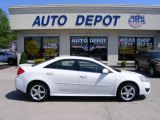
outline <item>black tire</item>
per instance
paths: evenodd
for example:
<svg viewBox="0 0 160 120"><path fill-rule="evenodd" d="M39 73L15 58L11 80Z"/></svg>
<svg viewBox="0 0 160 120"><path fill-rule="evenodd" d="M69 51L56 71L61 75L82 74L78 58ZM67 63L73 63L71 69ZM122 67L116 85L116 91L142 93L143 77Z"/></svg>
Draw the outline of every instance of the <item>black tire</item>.
<svg viewBox="0 0 160 120"><path fill-rule="evenodd" d="M49 95L49 91L47 86L45 84L41 83L36 83L32 84L29 88L29 95L32 100L32 101L37 102L42 102L48 99Z"/></svg>
<svg viewBox="0 0 160 120"><path fill-rule="evenodd" d="M8 59L8 61L7 61L9 65L13 65L14 64L14 60L12 59Z"/></svg>
<svg viewBox="0 0 160 120"><path fill-rule="evenodd" d="M135 62L135 69L136 71L140 71L139 64L138 62Z"/></svg>
<svg viewBox="0 0 160 120"><path fill-rule="evenodd" d="M149 68L149 75L152 77L156 75L156 71L154 66L152 64Z"/></svg>
<svg viewBox="0 0 160 120"><path fill-rule="evenodd" d="M134 100L138 95L138 90L137 86L133 83L125 83L121 85L118 89L117 93L117 97L123 102L129 102Z"/></svg>

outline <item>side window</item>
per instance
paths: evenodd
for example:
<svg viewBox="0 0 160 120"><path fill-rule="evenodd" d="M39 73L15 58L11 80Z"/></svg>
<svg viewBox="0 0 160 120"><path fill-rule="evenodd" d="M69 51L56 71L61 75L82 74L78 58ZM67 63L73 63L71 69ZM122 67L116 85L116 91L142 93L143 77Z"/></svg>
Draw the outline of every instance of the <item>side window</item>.
<svg viewBox="0 0 160 120"><path fill-rule="evenodd" d="M69 70L76 70L77 68L76 60L61 60L50 64L45 67L46 68L60 69Z"/></svg>
<svg viewBox="0 0 160 120"><path fill-rule="evenodd" d="M48 68L55 69L56 67L57 62L54 62L50 64L44 67L44 68Z"/></svg>
<svg viewBox="0 0 160 120"><path fill-rule="evenodd" d="M102 73L103 67L95 63L88 61L83 60L79 60L79 64L80 70L81 71L91 72Z"/></svg>

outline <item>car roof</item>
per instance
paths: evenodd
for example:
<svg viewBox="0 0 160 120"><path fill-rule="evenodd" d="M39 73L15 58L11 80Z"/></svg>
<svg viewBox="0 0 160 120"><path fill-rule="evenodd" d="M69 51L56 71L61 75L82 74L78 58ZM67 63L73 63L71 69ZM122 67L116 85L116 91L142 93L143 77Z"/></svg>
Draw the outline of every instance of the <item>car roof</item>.
<svg viewBox="0 0 160 120"><path fill-rule="evenodd" d="M79 56L71 56L61 55L63 56L59 56L52 59L49 59L49 60L39 64L35 65L36 66L42 67L55 61L66 59L74 59L87 60L95 62L99 62L98 61L92 58Z"/></svg>
<svg viewBox="0 0 160 120"><path fill-rule="evenodd" d="M90 60L95 60L93 58L80 56L70 56L66 55L62 55L54 58L57 59L77 59Z"/></svg>
<svg viewBox="0 0 160 120"><path fill-rule="evenodd" d="M149 52L160 52L160 50L149 50Z"/></svg>

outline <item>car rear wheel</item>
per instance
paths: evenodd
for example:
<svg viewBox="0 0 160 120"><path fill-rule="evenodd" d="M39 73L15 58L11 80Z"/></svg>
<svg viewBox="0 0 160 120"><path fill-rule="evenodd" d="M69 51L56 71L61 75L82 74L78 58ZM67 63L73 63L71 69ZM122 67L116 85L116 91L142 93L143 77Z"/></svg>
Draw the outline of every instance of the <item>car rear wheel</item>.
<svg viewBox="0 0 160 120"><path fill-rule="evenodd" d="M29 94L32 100L36 102L40 102L44 101L48 98L49 92L48 88L46 87L47 86L42 83L35 83L32 85L31 86L29 90Z"/></svg>
<svg viewBox="0 0 160 120"><path fill-rule="evenodd" d="M138 90L136 86L132 83L124 83L126 84L122 84L118 90L118 96L120 100L126 102L133 101L136 97L138 93Z"/></svg>

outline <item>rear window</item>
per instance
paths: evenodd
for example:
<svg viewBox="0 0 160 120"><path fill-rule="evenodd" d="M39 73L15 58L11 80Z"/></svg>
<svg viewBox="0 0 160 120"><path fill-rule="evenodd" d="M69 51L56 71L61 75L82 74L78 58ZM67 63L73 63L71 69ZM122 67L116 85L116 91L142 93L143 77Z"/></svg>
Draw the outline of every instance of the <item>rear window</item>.
<svg viewBox="0 0 160 120"><path fill-rule="evenodd" d="M76 60L68 59L63 59L65 60L60 60L52 63L44 67L45 68L57 69L70 70L77 70L77 65Z"/></svg>
<svg viewBox="0 0 160 120"><path fill-rule="evenodd" d="M151 52L150 55L151 58L160 58L160 52Z"/></svg>

